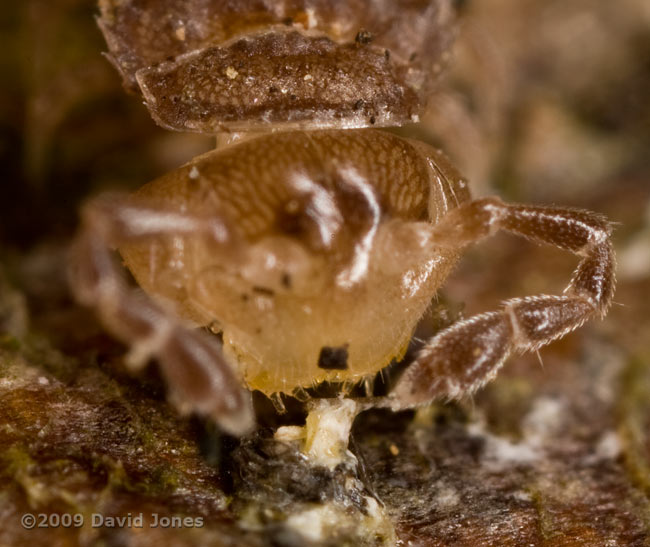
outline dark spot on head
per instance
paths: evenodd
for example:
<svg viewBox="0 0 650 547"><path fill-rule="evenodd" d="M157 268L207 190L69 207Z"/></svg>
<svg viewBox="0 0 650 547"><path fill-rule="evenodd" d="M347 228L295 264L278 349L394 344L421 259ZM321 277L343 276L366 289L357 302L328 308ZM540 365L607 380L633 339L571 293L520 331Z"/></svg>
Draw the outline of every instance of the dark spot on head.
<svg viewBox="0 0 650 547"><path fill-rule="evenodd" d="M362 45L366 45L373 41L374 36L368 31L364 29L361 29L357 34L355 38L355 42L358 44Z"/></svg>
<svg viewBox="0 0 650 547"><path fill-rule="evenodd" d="M390 52L387 48L385 51L385 59L388 60L390 59Z"/></svg>
<svg viewBox="0 0 650 547"><path fill-rule="evenodd" d="M291 94L290 96L290 100L295 101L297 98L298 97L294 94Z"/></svg>
<svg viewBox="0 0 650 547"><path fill-rule="evenodd" d="M417 57L417 53L415 52L413 53L412 53L409 59L410 62L416 61L415 60Z"/></svg>
<svg viewBox="0 0 650 547"><path fill-rule="evenodd" d="M348 370L348 345L346 344L342 346L336 347L322 346L318 361L318 367L327 370Z"/></svg>
<svg viewBox="0 0 650 547"><path fill-rule="evenodd" d="M358 110L362 108L364 101L361 99L360 99L356 101L353 106L353 110L357 111Z"/></svg>
<svg viewBox="0 0 650 547"><path fill-rule="evenodd" d="M252 289L254 293L271 297L275 295L275 292L271 289L265 287L255 286Z"/></svg>
<svg viewBox="0 0 650 547"><path fill-rule="evenodd" d="M290 274L284 272L281 278L281 282L284 287L288 289L290 289L292 285L292 280Z"/></svg>
<svg viewBox="0 0 650 547"><path fill-rule="evenodd" d="M292 17L287 17L283 19L282 22L284 25L289 26L293 25L293 21L294 22Z"/></svg>
<svg viewBox="0 0 650 547"><path fill-rule="evenodd" d="M244 293L242 294L241 295L241 299L243 302L247 302L249 299L249 295Z"/></svg>

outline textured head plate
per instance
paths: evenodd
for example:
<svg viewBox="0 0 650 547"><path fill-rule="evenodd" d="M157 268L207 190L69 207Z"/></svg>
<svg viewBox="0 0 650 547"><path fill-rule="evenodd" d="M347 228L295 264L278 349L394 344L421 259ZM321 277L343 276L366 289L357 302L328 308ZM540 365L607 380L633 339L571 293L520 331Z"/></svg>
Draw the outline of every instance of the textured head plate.
<svg viewBox="0 0 650 547"><path fill-rule="evenodd" d="M99 22L110 49L109 56L122 75L126 88L142 93L153 117L161 126L173 129L211 133L221 130L262 130L274 126L305 128L385 126L399 125L416 119L429 92L452 38L452 15L448 0L350 0L278 0L274 2L255 0L100 0L101 15Z"/></svg>

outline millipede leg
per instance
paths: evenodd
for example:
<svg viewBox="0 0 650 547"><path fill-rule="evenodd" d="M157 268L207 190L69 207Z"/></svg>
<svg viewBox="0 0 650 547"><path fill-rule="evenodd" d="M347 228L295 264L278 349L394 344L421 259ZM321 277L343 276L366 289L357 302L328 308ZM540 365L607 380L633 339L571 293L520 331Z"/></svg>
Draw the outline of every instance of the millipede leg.
<svg viewBox="0 0 650 547"><path fill-rule="evenodd" d="M505 204L494 197L467 203L452 211L434 227L432 241L438 246L462 246L481 239L499 230L505 230L537 242L550 244L583 257L562 296L543 295L512 299L505 302L500 310L475 316L454 325L435 336L422 349L400 379L391 394L396 409L425 403L437 398L456 398L476 390L492 378L512 351L532 351L572 331L594 316L604 317L611 303L615 284L615 260L610 238L610 224L600 216L586 211L558 208Z"/></svg>
<svg viewBox="0 0 650 547"><path fill-rule="evenodd" d="M241 435L250 430L254 422L250 393L241 387L241 383L223 355L220 347L206 334L188 329L142 292L129 287L113 260L109 248L120 243L182 233L202 234L218 244L228 240L228 232L218 218L197 218L153 207L134 205L127 197L97 198L87 204L83 213L83 226L73 245L72 262L69 274L71 288L79 301L86 305L95 307L102 322L111 333L132 347L127 363L133 368L140 366L152 357L157 359L171 390L171 398L181 410L194 411L212 418L231 434Z"/></svg>

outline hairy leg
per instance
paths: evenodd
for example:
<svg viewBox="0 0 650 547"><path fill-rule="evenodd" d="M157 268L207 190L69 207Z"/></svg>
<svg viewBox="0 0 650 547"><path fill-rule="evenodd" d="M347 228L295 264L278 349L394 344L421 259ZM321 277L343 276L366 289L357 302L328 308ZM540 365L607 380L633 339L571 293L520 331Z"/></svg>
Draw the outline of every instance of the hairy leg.
<svg viewBox="0 0 650 547"><path fill-rule="evenodd" d="M440 246L461 247L486 237L499 230L505 230L536 242L550 244L583 257L562 296L543 295L512 299L504 302L500 310L475 316L460 322L441 332L422 348L415 360L399 380L391 394L394 409L427 403L435 398L456 398L476 390L494 377L504 361L512 351L533 351L579 327L588 319L605 315L611 303L615 285L615 260L610 238L611 226L604 218L594 213L573 209L506 204L495 198L487 198L466 203L448 213L433 229L431 241Z"/></svg>
<svg viewBox="0 0 650 547"><path fill-rule="evenodd" d="M82 213L82 228L73 245L69 273L70 285L76 298L85 305L95 307L102 322L111 333L132 347L127 361L132 368L140 367L150 358L156 358L170 387L172 400L183 411L192 411L211 417L227 432L237 435L244 434L253 427L254 419L249 391L245 390L215 341L207 334L188 329L141 291L129 287L111 255L110 248L125 242L169 236L190 235L205 238L216 246L228 245L231 237L226 227L218 218L192 216L137 202L127 196L114 195L97 198L86 205Z"/></svg>

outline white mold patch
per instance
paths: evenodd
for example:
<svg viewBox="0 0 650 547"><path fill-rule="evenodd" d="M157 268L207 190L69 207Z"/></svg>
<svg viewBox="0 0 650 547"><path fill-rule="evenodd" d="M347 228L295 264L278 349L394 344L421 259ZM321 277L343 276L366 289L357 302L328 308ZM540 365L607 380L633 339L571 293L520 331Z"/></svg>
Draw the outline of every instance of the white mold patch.
<svg viewBox="0 0 650 547"><path fill-rule="evenodd" d="M341 506L331 502L323 504L311 506L288 517L286 521L286 526L299 534L307 541L315 543L336 541L336 537L359 538L357 545L379 545L392 546L397 544L397 540L391 520L381 505L373 498L364 495L365 512L351 511L350 507Z"/></svg>
<svg viewBox="0 0 650 547"><path fill-rule="evenodd" d="M306 436L304 452L314 464L323 466L333 469L345 460L354 457L347 449L351 428L358 411L358 406L353 400L347 399L332 400L322 399L316 407L309 412L306 423Z"/></svg>

